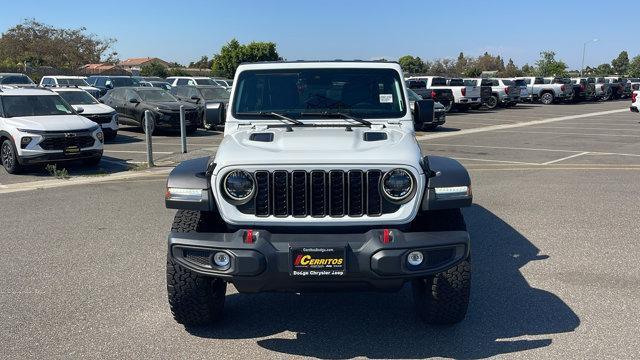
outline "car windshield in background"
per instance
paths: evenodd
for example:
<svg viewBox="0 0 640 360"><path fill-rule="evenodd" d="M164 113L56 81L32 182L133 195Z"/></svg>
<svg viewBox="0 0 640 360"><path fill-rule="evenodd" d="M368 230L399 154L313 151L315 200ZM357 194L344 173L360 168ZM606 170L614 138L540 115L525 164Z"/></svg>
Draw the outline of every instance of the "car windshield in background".
<svg viewBox="0 0 640 360"><path fill-rule="evenodd" d="M97 102L91 95L84 91L60 91L59 94L66 102L72 105L88 105L97 104Z"/></svg>
<svg viewBox="0 0 640 360"><path fill-rule="evenodd" d="M527 84L525 80L515 80L514 83L514 85L522 87L522 86L526 86Z"/></svg>
<svg viewBox="0 0 640 360"><path fill-rule="evenodd" d="M151 81L164 82L165 80L159 77L143 77L143 79L147 81Z"/></svg>
<svg viewBox="0 0 640 360"><path fill-rule="evenodd" d="M22 95L20 96L6 96L2 97L2 105L5 113L5 117L36 116L65 115L69 115L74 113L73 109L58 96L52 95Z"/></svg>
<svg viewBox="0 0 640 360"><path fill-rule="evenodd" d="M30 79L29 77L25 76L3 76L5 77L0 77L0 84L10 84L25 85L29 85L34 84Z"/></svg>
<svg viewBox="0 0 640 360"><path fill-rule="evenodd" d="M57 81L59 85L81 86L88 86L89 84L83 79L78 79L70 78L72 79L58 78Z"/></svg>
<svg viewBox="0 0 640 360"><path fill-rule="evenodd" d="M468 80L464 80L463 83L464 86L476 86L477 84L477 80L467 79Z"/></svg>
<svg viewBox="0 0 640 360"><path fill-rule="evenodd" d="M514 84L512 80L508 80L504 79L506 80L502 80L503 84L509 86Z"/></svg>
<svg viewBox="0 0 640 360"><path fill-rule="evenodd" d="M228 100L230 96L230 94L226 89L222 88L202 88L201 90L202 96L203 96L205 100Z"/></svg>
<svg viewBox="0 0 640 360"><path fill-rule="evenodd" d="M162 88L166 90L171 90L171 85L165 82L155 81L149 83L152 85L150 86Z"/></svg>
<svg viewBox="0 0 640 360"><path fill-rule="evenodd" d="M446 79L444 78L439 78L437 77L432 79L432 86L446 86Z"/></svg>
<svg viewBox="0 0 640 360"><path fill-rule="evenodd" d="M398 72L392 69L299 69L242 71L236 83L237 90L234 100L234 114L241 118L251 118L250 113L279 112L294 116L303 113L341 113L364 118L395 118L405 116L406 110L403 89Z"/></svg>
<svg viewBox="0 0 640 360"><path fill-rule="evenodd" d="M139 81L135 79L131 78L111 78L111 80L112 84L116 87L137 86L139 83Z"/></svg>
<svg viewBox="0 0 640 360"><path fill-rule="evenodd" d="M142 100L152 102L175 102L178 100L165 90L155 89L150 89L148 90L139 90L138 93Z"/></svg>
<svg viewBox="0 0 640 360"><path fill-rule="evenodd" d="M207 79L195 79L196 84L199 85L213 85L217 86L218 84L214 81L211 79L205 78Z"/></svg>
<svg viewBox="0 0 640 360"><path fill-rule="evenodd" d="M407 89L408 100L411 101L418 101L423 100L423 98L411 89Z"/></svg>
<svg viewBox="0 0 640 360"><path fill-rule="evenodd" d="M463 80L461 79L452 79L449 81L449 85L452 86L465 86L465 84Z"/></svg>

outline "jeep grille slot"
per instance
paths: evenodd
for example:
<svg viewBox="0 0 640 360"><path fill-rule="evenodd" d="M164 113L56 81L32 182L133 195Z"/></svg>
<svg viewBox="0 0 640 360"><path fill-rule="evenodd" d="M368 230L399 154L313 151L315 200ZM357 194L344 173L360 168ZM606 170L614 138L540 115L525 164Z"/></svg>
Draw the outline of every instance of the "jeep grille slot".
<svg viewBox="0 0 640 360"><path fill-rule="evenodd" d="M399 205L390 203L383 198L380 192L380 183L383 171L375 169L366 171L355 169L350 171L334 170L327 171L321 170L313 170L308 172L303 170L286 171L282 170L269 171L263 170L255 171L256 193L252 204L237 207L241 212L262 217L272 216L281 217L305 217L309 216L318 217L342 217L379 216L383 214L392 213L399 209Z"/></svg>

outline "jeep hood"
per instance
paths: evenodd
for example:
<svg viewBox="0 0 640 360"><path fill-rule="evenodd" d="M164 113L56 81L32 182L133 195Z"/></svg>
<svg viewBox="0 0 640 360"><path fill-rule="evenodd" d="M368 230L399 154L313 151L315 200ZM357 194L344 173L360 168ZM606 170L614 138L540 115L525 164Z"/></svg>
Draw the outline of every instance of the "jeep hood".
<svg viewBox="0 0 640 360"><path fill-rule="evenodd" d="M412 133L392 128L386 128L379 130L354 126L350 132L343 127L329 128L311 128L293 127L292 132L280 127L269 129L252 128L246 131L239 131L225 136L219 147L215 158L216 172L224 167L238 165L264 165L268 168L274 166L299 164L303 165L314 164L402 164L416 167L420 171L419 165L421 154L419 146ZM375 133L375 137L386 137L386 139L371 141L364 141L365 133ZM256 137L268 140L272 136L267 134L273 134L272 141L257 141Z"/></svg>
<svg viewBox="0 0 640 360"><path fill-rule="evenodd" d="M75 115L58 115L54 116L43 116L21 117L15 117L6 119L5 122L11 126L21 129L41 131L58 131L81 130L88 129L96 126L95 123L81 116Z"/></svg>

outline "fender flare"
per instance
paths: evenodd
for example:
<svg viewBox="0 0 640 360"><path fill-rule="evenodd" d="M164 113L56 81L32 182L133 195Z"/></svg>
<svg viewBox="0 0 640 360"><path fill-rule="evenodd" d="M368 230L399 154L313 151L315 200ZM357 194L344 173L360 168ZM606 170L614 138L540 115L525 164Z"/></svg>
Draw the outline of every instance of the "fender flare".
<svg viewBox="0 0 640 360"><path fill-rule="evenodd" d="M204 211L212 211L216 209L213 193L211 189L210 182L211 174L216 165L213 159L209 157L203 157L194 159L188 160L182 162L172 170L167 179L165 199L165 206L169 209L182 209ZM180 189L201 190L202 197L197 201L186 201L173 198L170 193L170 189L176 189Z"/></svg>
<svg viewBox="0 0 640 360"><path fill-rule="evenodd" d="M426 156L423 160L423 162L428 179L421 206L422 211L449 209L471 206L473 198L471 190L471 180L468 172L461 163L451 158L436 156ZM436 195L436 188L440 189L447 188L457 188L460 187L467 187L466 193L450 196Z"/></svg>

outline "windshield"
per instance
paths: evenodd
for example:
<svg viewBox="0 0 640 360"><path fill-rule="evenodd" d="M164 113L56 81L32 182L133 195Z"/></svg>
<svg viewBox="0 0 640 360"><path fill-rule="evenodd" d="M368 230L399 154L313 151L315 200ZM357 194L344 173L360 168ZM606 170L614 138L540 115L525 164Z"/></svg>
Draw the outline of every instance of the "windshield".
<svg viewBox="0 0 640 360"><path fill-rule="evenodd" d="M467 79L463 81L464 86L476 86L478 82L474 79Z"/></svg>
<svg viewBox="0 0 640 360"><path fill-rule="evenodd" d="M88 86L88 84L84 79L72 78L58 78L57 80L59 85L83 86Z"/></svg>
<svg viewBox="0 0 640 360"><path fill-rule="evenodd" d="M29 77L25 76L18 75L16 76L0 76L0 84L20 84L27 85L34 84Z"/></svg>
<svg viewBox="0 0 640 360"><path fill-rule="evenodd" d="M72 105L86 105L97 104L97 102L91 95L84 91L60 91L59 94L66 102Z"/></svg>
<svg viewBox="0 0 640 360"><path fill-rule="evenodd" d="M73 109L58 96L52 95L23 95L19 96L6 96L2 97L2 103L6 117L35 116L60 115L69 115L74 113Z"/></svg>
<svg viewBox="0 0 640 360"><path fill-rule="evenodd" d="M449 80L449 85L452 86L463 86L465 85L463 80L461 79L453 79Z"/></svg>
<svg viewBox="0 0 640 360"><path fill-rule="evenodd" d="M226 89L222 88L202 88L201 91L202 95L205 100L228 100L230 96L230 94Z"/></svg>
<svg viewBox="0 0 640 360"><path fill-rule="evenodd" d="M150 89L148 90L139 90L138 93L142 100L152 102L175 102L178 100L165 90L157 89Z"/></svg>
<svg viewBox="0 0 640 360"><path fill-rule="evenodd" d="M514 83L517 87L518 86L522 87L527 85L525 80L521 80L521 79L519 80L515 80Z"/></svg>
<svg viewBox="0 0 640 360"><path fill-rule="evenodd" d="M116 87L120 87L135 86L139 84L139 80L132 78L125 77L121 78L111 78L111 80L112 84Z"/></svg>
<svg viewBox="0 0 640 360"><path fill-rule="evenodd" d="M400 117L405 115L406 107L401 80L397 71L390 69L346 69L294 69L245 71L240 74L236 86L237 90L234 100L234 115L238 114L238 118L252 118L245 113L278 112L290 114L301 113L340 112L358 117L379 118Z"/></svg>
<svg viewBox="0 0 640 360"><path fill-rule="evenodd" d="M446 79L441 77L434 77L432 80L432 86L446 86Z"/></svg>
<svg viewBox="0 0 640 360"><path fill-rule="evenodd" d="M504 79L502 81L504 85L509 86L514 84L512 80L508 80Z"/></svg>
<svg viewBox="0 0 640 360"><path fill-rule="evenodd" d="M153 87L157 87L162 88L166 90L170 90L172 89L171 85L165 82L152 82L149 84Z"/></svg>
<svg viewBox="0 0 640 360"><path fill-rule="evenodd" d="M207 78L204 78L200 79L195 79L196 84L199 85L218 85L216 82L211 79Z"/></svg>

